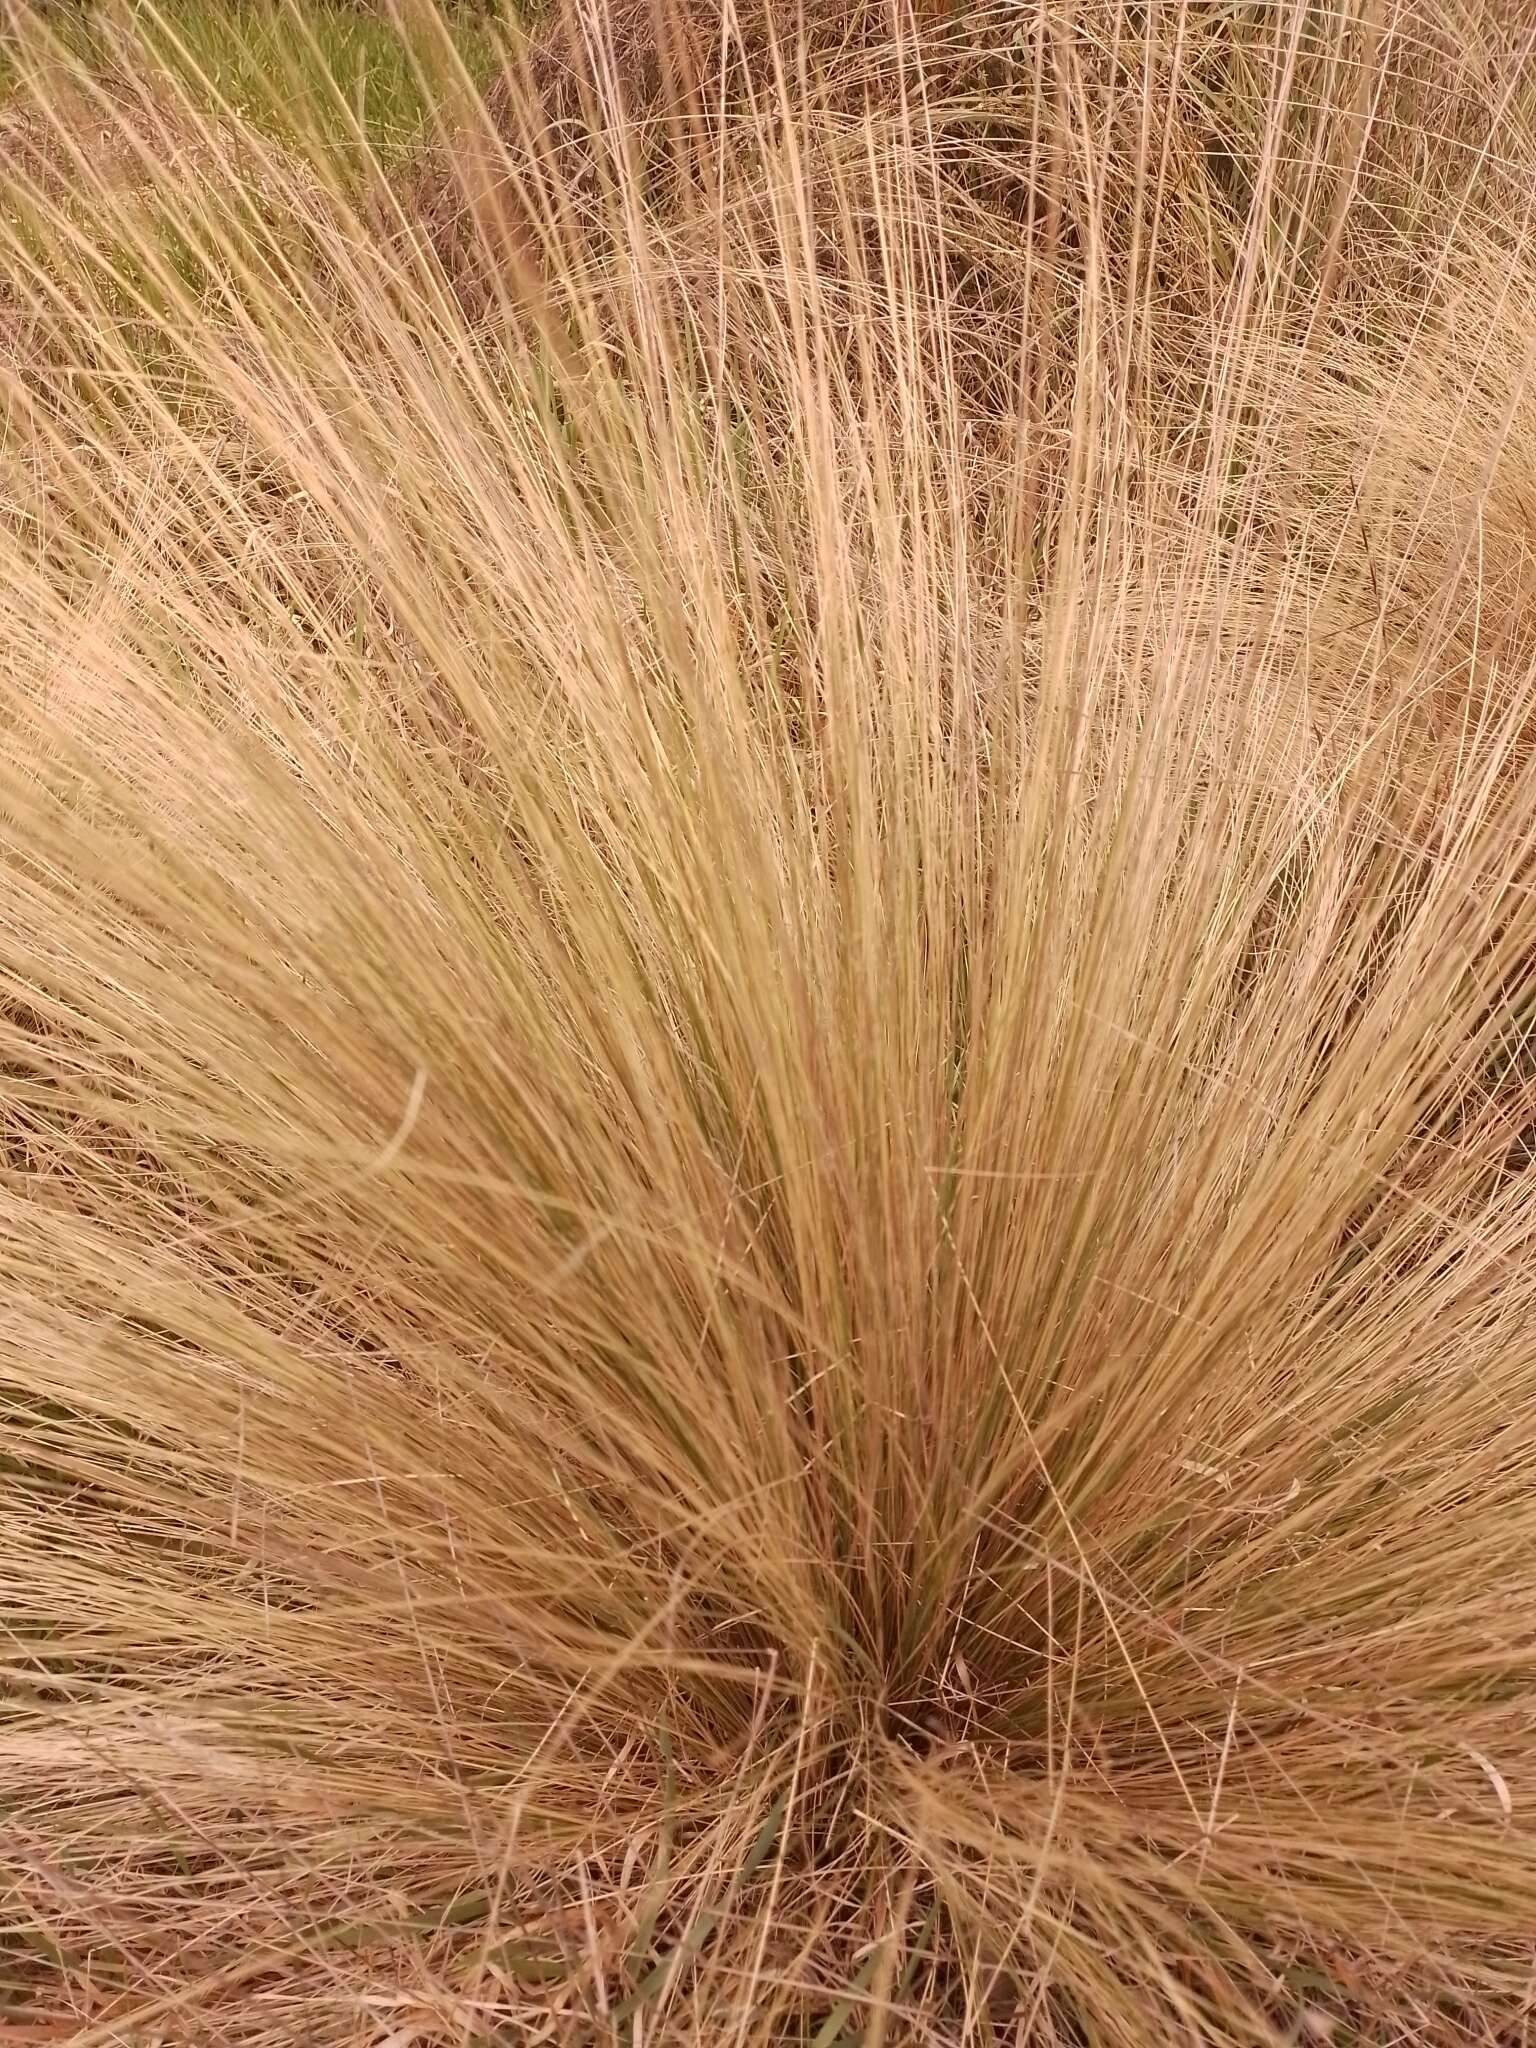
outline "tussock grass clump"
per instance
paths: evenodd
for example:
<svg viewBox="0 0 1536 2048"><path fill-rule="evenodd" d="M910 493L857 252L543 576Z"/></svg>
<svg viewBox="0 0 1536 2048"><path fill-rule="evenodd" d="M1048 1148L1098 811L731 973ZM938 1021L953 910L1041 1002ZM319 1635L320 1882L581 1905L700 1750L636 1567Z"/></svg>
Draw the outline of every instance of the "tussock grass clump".
<svg viewBox="0 0 1536 2048"><path fill-rule="evenodd" d="M0 1151L1 1983L17 2026L77 2042L395 2048L522 2042L1060 2048L1524 2039L1536 1918L1536 1298L1531 959L1536 951L1536 681L1526 603L1535 259L1520 184L1536 160L1518 44L1487 14L1454 47L1392 11L1109 6L965 25L1003 54L960 87L897 17L858 87L784 30L660 155L592 13L578 175L519 57L485 115L443 36L417 26L476 291L338 95L306 147L177 75L81 96L122 145L102 158L58 108L58 54L32 77L51 170L11 160L0 205L7 303L27 324L3 371ZM152 137L168 106L205 147L199 187ZM1178 152L1197 105L1228 146ZM1411 109L1455 108L1426 146Z"/></svg>

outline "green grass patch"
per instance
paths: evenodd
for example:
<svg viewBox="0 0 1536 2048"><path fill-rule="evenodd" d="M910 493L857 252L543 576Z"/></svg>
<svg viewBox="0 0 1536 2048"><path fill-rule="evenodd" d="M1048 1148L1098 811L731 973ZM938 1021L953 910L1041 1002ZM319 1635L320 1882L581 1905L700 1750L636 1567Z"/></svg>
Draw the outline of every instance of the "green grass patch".
<svg viewBox="0 0 1536 2048"><path fill-rule="evenodd" d="M162 0L125 11L83 5L50 12L48 31L104 79L123 64L125 20L157 64L216 106L222 102L261 131L288 143L318 138L340 145L351 132L351 116L358 116L376 153L388 160L412 146L428 119L429 95L412 49L384 13L334 0L308 0L300 7L277 0L243 0L243 4L223 5L217 0ZM454 10L449 19L458 52L477 83L487 83L496 65L498 12L492 8ZM15 82L15 61L0 55L0 93Z"/></svg>

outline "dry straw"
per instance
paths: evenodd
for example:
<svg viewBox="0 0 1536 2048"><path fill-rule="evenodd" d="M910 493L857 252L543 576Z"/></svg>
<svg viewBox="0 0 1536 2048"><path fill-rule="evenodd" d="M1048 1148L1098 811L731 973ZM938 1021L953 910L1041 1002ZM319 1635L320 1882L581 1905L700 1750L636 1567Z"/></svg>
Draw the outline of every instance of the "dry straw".
<svg viewBox="0 0 1536 2048"><path fill-rule="evenodd" d="M638 46L596 7L508 60L487 115L435 15L410 21L438 131L403 177L378 162L356 109L235 108L142 17L105 70L24 29L0 189L4 329L0 1272L0 2041L251 2047L1045 2048L1523 2042L1536 1959L1536 1269L1532 1263L1536 398L1536 79L1512 28L1484 7L1055 1L952 17L697 17Z"/></svg>

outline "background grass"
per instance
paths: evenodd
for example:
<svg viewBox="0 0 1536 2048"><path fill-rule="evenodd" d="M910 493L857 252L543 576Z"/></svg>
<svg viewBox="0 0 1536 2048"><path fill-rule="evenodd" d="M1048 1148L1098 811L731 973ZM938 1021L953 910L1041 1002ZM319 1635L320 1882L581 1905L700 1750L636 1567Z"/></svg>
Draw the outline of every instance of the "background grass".
<svg viewBox="0 0 1536 2048"><path fill-rule="evenodd" d="M46 26L64 50L105 80L125 61L151 65L168 77L194 83L209 104L220 102L258 131L288 144L317 134L338 145L349 131L337 99L358 116L371 144L384 162L396 160L419 140L428 119L429 90L402 34L384 9L335 0L262 0L165 0L163 5L136 7L84 0L49 11ZM444 10L457 48L469 72L484 84L495 69L499 6L466 5ZM16 83L15 63L0 45L0 94Z"/></svg>

